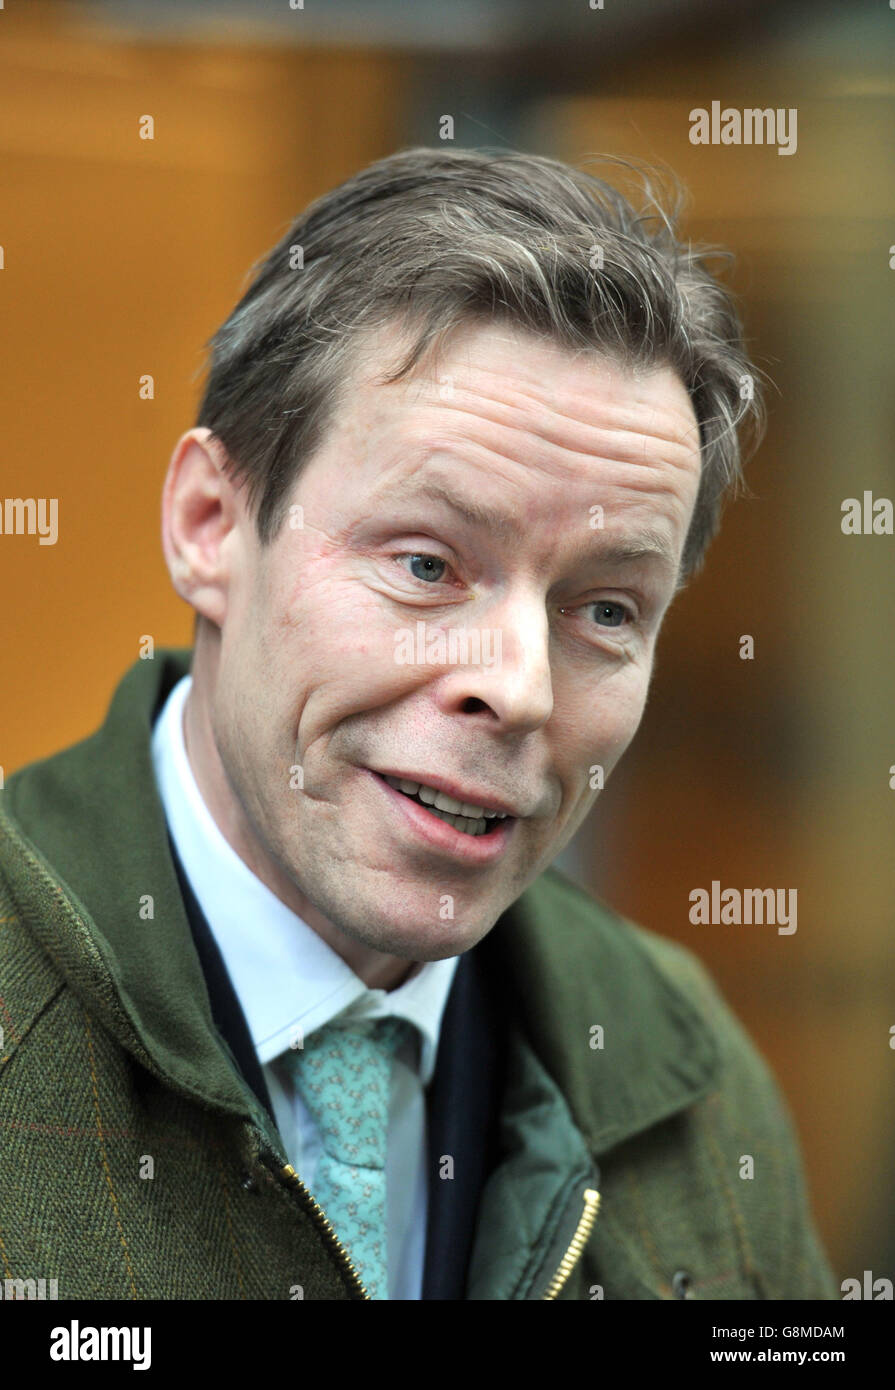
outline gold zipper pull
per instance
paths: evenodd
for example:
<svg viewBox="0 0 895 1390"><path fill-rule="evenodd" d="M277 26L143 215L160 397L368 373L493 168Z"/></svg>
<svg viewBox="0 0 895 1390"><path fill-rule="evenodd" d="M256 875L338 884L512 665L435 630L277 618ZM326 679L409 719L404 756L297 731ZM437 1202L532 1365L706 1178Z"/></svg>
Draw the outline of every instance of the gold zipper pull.
<svg viewBox="0 0 895 1390"><path fill-rule="evenodd" d="M596 1221L601 1201L601 1194L596 1189L586 1188L583 1194L584 1208L575 1231L564 1255L541 1300L554 1300L567 1281L580 1258Z"/></svg>

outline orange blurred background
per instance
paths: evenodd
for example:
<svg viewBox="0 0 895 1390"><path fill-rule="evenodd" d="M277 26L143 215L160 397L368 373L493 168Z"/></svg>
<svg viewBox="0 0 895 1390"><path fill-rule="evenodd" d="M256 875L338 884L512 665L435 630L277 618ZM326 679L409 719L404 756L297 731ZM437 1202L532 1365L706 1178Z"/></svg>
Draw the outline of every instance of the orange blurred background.
<svg viewBox="0 0 895 1390"><path fill-rule="evenodd" d="M160 488L175 439L194 422L206 341L237 299L249 272L304 204L371 160L410 144L440 144L441 116L454 116L456 145L515 147L578 161L601 151L662 161L690 188L689 235L731 247L752 353L774 380L767 440L748 471L752 496L731 508L703 573L670 611L643 727L594 814L560 863L625 914L697 950L775 1070L798 1124L819 1227L839 1277L895 1276L893 1224L893 855L893 537L842 535L841 501L864 492L895 498L892 313L895 206L893 14L879 4L726 4L721 28L705 4L626 4L623 13L537 4L330 3L317 15L272 4L8 3L0 12L0 208L3 430L0 495L59 498L59 542L40 547L35 536L1 535L0 760L5 775L95 728L144 634L160 645L190 645L193 613L172 592L159 545ZM689 924L689 893L717 879L723 886L797 888L798 932ZM798 150L690 145L688 112L711 103L798 109ZM754 660L739 659L741 635L754 636ZM143 116L153 116L154 139L138 138ZM139 380L149 374L154 396L141 400Z"/></svg>

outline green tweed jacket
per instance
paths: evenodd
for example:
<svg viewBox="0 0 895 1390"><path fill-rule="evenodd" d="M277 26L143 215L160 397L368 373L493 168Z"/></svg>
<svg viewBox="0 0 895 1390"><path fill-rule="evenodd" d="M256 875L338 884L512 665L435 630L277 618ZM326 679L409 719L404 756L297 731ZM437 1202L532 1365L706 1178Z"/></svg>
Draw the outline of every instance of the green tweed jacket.
<svg viewBox="0 0 895 1390"><path fill-rule="evenodd" d="M362 1299L367 1295L326 1217L289 1163L280 1137L217 1031L172 861L149 753L152 721L174 683L189 669L189 651L166 651L133 666L115 693L105 724L92 738L16 773L0 793L0 1273L8 1292L34 1290L28 1281L55 1280L59 1299ZM625 921L551 869L502 916L490 936L506 986L508 1063L500 1117L501 1154L482 1191L467 1281L467 1299L836 1299L840 1294L813 1225L793 1123L767 1066L693 954ZM754 1177L741 1177L743 1154L754 1159Z"/></svg>

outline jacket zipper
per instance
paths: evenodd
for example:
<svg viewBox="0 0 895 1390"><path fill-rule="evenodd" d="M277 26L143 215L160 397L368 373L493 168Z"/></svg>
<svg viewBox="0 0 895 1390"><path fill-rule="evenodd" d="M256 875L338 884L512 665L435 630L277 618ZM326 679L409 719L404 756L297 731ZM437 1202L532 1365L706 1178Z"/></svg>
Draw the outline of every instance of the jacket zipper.
<svg viewBox="0 0 895 1390"><path fill-rule="evenodd" d="M339 1240L331 1223L307 1187L300 1178L291 1164L287 1164L281 1170L283 1174L302 1196L311 1215L353 1286L361 1298L372 1301L369 1294L347 1252Z"/></svg>
<svg viewBox="0 0 895 1390"><path fill-rule="evenodd" d="M564 1255L541 1300L554 1300L567 1281L580 1258L597 1218L602 1195L596 1189L586 1188L583 1194L584 1208L575 1231Z"/></svg>
<svg viewBox="0 0 895 1390"><path fill-rule="evenodd" d="M588 1188L583 1192L584 1208L568 1247L541 1300L555 1300L580 1259L597 1217L602 1196L596 1189ZM370 1296L348 1254L336 1235L333 1226L307 1187L299 1177L292 1165L288 1164L281 1169L283 1175L301 1194L309 1211L353 1286L362 1299L370 1300Z"/></svg>

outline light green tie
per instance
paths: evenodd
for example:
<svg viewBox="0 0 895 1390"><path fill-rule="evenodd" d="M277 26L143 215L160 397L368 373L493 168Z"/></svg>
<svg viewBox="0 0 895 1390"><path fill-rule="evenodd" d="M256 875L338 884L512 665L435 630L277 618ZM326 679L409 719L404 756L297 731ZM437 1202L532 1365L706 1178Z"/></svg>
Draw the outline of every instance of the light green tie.
<svg viewBox="0 0 895 1390"><path fill-rule="evenodd" d="M388 1299L386 1203L386 1169L389 1093L393 1056L404 1040L415 1032L412 1023L390 1016L371 1024L352 1021L330 1023L312 1033L289 1058L295 1083L319 1131L322 1147L312 1191L352 1260L372 1299Z"/></svg>

